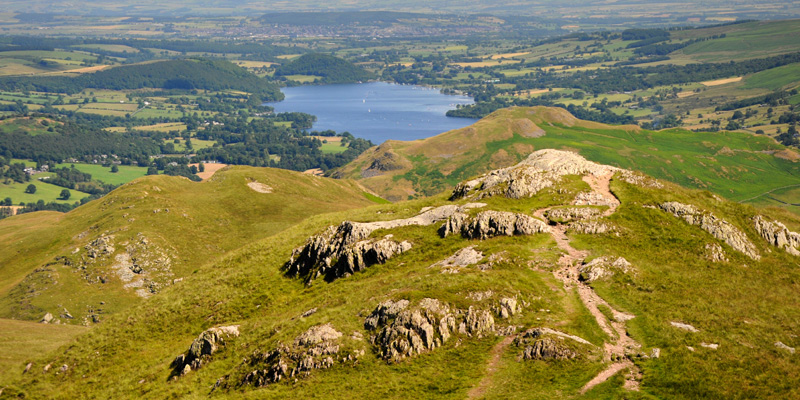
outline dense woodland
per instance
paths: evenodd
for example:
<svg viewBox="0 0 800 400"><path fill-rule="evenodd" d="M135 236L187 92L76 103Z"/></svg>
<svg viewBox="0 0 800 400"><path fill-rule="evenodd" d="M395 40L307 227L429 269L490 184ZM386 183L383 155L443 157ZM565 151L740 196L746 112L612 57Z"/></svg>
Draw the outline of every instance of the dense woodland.
<svg viewBox="0 0 800 400"><path fill-rule="evenodd" d="M119 90L129 90L146 88L191 90L200 89L215 91L229 89L256 92L265 100L281 100L282 95L277 86L264 79L260 78L233 64L224 60L202 59L189 59L185 60L172 60L118 67L73 77L60 76L10 77L0 79L0 90L11 91L35 91L57 93L74 94L88 88Z"/></svg>
<svg viewBox="0 0 800 400"><path fill-rule="evenodd" d="M374 74L368 72L350 62L334 56L318 53L312 53L303 55L284 65L279 66L275 72L275 77L283 77L291 75L310 75L322 77L318 82L330 84L335 83L351 83L370 80L375 78Z"/></svg>

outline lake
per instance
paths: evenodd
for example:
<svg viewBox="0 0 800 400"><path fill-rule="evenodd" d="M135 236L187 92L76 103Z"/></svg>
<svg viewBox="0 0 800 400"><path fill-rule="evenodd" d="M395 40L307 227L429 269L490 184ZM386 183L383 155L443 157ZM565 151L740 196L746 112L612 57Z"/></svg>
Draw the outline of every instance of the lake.
<svg viewBox="0 0 800 400"><path fill-rule="evenodd" d="M445 113L451 109L455 109L457 104L472 104L473 100L467 96L456 96L440 94L439 90L417 86L392 84L383 82L370 82L372 83L301 86L281 89L285 96L284 101L266 104L275 108L275 112L302 112L314 115L318 118L312 129L317 131L332 130L340 133L345 131L378 144L390 139L407 141L430 137L449 130L465 127L476 121L472 119L446 117Z"/></svg>

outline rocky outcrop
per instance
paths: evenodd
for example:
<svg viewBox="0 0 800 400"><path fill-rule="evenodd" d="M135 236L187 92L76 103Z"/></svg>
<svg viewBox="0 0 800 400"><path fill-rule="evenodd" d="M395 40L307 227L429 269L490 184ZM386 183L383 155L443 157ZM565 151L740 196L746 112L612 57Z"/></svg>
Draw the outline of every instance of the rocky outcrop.
<svg viewBox="0 0 800 400"><path fill-rule="evenodd" d="M483 259L484 255L479 251L475 250L474 245L461 249L451 256L432 265L432 267L440 267L443 273L458 273L460 269L467 266L476 264Z"/></svg>
<svg viewBox="0 0 800 400"><path fill-rule="evenodd" d="M585 264L581 265L578 269L580 273L580 279L587 282L592 282L602 278L611 276L616 272L627 273L632 270L632 265L625 258L620 257L612 261L612 259L608 257L599 257Z"/></svg>
<svg viewBox="0 0 800 400"><path fill-rule="evenodd" d="M531 197L543 189L552 186L567 175L583 175L587 174L604 175L613 171L620 171L620 169L588 161L578 154L566 151L548 149L537 151L529 155L526 159L514 166L489 172L475 179L457 184L450 199L473 198L479 199L499 195L515 199Z"/></svg>
<svg viewBox="0 0 800 400"><path fill-rule="evenodd" d="M638 186L648 188L661 189L663 188L663 184L657 180L641 173L628 170L622 170L622 173L620 175L621 180L627 183Z"/></svg>
<svg viewBox="0 0 800 400"><path fill-rule="evenodd" d="M201 333L191 344L188 351L184 354L179 355L172 363L173 371L173 376L183 376L207 363L220 346L224 346L227 340L240 336L238 326L231 326L213 327Z"/></svg>
<svg viewBox="0 0 800 400"><path fill-rule="evenodd" d="M583 348L592 347L591 343L579 337L571 335L548 328L534 328L525 332L514 339L513 344L522 349L521 358L527 360L562 360L573 359L579 356Z"/></svg>
<svg viewBox="0 0 800 400"><path fill-rule="evenodd" d="M715 243L708 243L705 245L706 255L706 259L712 262L727 262L730 260L726 256L723 248L719 244Z"/></svg>
<svg viewBox="0 0 800 400"><path fill-rule="evenodd" d="M581 221L570 223L567 227L566 231L571 233L592 234L600 234L611 233L616 232L616 228L613 226L603 222L597 221Z"/></svg>
<svg viewBox="0 0 800 400"><path fill-rule="evenodd" d="M396 362L438 348L456 335L471 336L481 336L495 332L495 322L491 312L472 306L466 311L452 308L438 299L425 298L411 308L409 300L386 301L379 304L365 320L364 328L373 332L372 341L381 358L389 362Z"/></svg>
<svg viewBox="0 0 800 400"><path fill-rule="evenodd" d="M381 229L392 229L407 226L426 226L447 219L452 216L473 208L484 207L482 203L470 203L462 206L449 205L426 210L413 217L402 219L364 223L347 221L343 222L337 227L329 227L322 233L311 237L304 246L294 250L289 261L284 265L287 275L294 277L303 277L308 285L320 276L329 281L348 276L372 265L385 263L390 258L411 249L411 243L405 241L399 242L392 240L390 234L381 239L368 238L375 231Z"/></svg>
<svg viewBox="0 0 800 400"><path fill-rule="evenodd" d="M474 218L463 217L457 215L449 219L439 230L440 236L445 237L456 232L460 232L463 237L471 239L486 239L497 236L529 235L537 233L549 232L549 227L542 221L528 215L509 212L497 211L486 211L478 213Z"/></svg>
<svg viewBox="0 0 800 400"><path fill-rule="evenodd" d="M566 223L583 220L595 217L602 213L600 209L593 207L567 207L565 208L553 208L544 213L548 220L553 223Z"/></svg>
<svg viewBox="0 0 800 400"><path fill-rule="evenodd" d="M794 354L796 350L796 349L785 344L779 341L774 344L777 348L778 348L782 350L788 351L789 353Z"/></svg>
<svg viewBox="0 0 800 400"><path fill-rule="evenodd" d="M115 249L113 245L113 236L108 236L104 235L97 238L84 246L87 256L92 259L110 255L114 253Z"/></svg>
<svg viewBox="0 0 800 400"><path fill-rule="evenodd" d="M695 206L674 202L668 202L658 205L661 209L670 213L679 218L681 218L691 225L697 226L709 233L716 238L726 243L736 250L755 260L759 260L760 256L753 244L742 231L726 221L718 218L713 214L699 210Z"/></svg>
<svg viewBox="0 0 800 400"><path fill-rule="evenodd" d="M245 375L241 383L259 387L277 383L288 378L300 378L308 376L314 371L330 368L338 363L349 362L354 362L363 354L363 350L355 350L344 356L341 341L343 335L329 324L313 326L305 332L296 337L291 345L280 344L272 351L255 353L246 363L249 367L256 367Z"/></svg>
<svg viewBox="0 0 800 400"><path fill-rule="evenodd" d="M782 249L794 256L800 256L800 233L791 231L782 223L778 221L769 222L763 217L758 215L753 218L756 231L769 243L774 246Z"/></svg>
<svg viewBox="0 0 800 400"><path fill-rule="evenodd" d="M516 296L511 298L501 298L499 305L494 309L501 319L505 319L513 316L522 310L521 306L518 302Z"/></svg>

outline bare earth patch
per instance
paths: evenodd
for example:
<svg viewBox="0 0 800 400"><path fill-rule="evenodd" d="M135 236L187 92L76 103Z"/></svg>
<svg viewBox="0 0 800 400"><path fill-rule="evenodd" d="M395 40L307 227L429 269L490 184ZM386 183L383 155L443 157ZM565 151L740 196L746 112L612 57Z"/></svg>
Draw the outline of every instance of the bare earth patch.
<svg viewBox="0 0 800 400"><path fill-rule="evenodd" d="M736 77L732 78L722 79L717 80L701 82L703 85L708 87L712 86L716 86L741 81L743 77Z"/></svg>
<svg viewBox="0 0 800 400"><path fill-rule="evenodd" d="M204 163L204 171L196 174L204 181L205 181L212 177L216 172L223 168L227 166L227 164L217 163ZM199 164L190 164L190 166L194 166L199 167Z"/></svg>
<svg viewBox="0 0 800 400"><path fill-rule="evenodd" d="M272 193L273 189L269 186L265 184L257 182L250 182L246 185L249 187L253 190L259 193Z"/></svg>

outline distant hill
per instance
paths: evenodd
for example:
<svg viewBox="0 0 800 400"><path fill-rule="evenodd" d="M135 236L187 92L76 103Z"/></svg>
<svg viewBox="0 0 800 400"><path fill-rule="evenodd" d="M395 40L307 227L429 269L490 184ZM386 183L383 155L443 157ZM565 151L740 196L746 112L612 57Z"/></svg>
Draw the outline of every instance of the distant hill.
<svg viewBox="0 0 800 400"><path fill-rule="evenodd" d="M311 75L321 77L319 83L350 83L369 80L375 78L372 74L366 71L350 62L334 56L318 53L313 53L300 56L287 63L276 68L275 76L304 75Z"/></svg>
<svg viewBox="0 0 800 400"><path fill-rule="evenodd" d="M774 189L798 184L800 166L798 154L767 137L735 132L699 133L678 129L651 131L634 126L616 126L578 120L562 108L533 107L529 108L518 107L500 110L468 127L444 133L427 139L409 142L390 141L365 152L358 158L338 171L338 176L361 180L364 185L389 199L396 200L442 192L458 182L489 170L513 164L535 149L549 148L574 150L591 160L636 170L692 188L705 189L736 201L760 201L759 195Z"/></svg>
<svg viewBox="0 0 800 400"><path fill-rule="evenodd" d="M48 312L61 323L92 325L126 308L190 275L202 265L253 240L274 234L312 215L374 204L357 184L349 181L327 179L285 170L247 167L230 167L216 173L208 182L193 182L181 177L147 176L120 187L104 197L64 214L53 212L35 212L0 220L0 240L3 244L0 253L0 317L40 321Z"/></svg>
<svg viewBox="0 0 800 400"><path fill-rule="evenodd" d="M276 85L249 72L245 69L224 60L204 59L186 59L151 62L115 67L89 74L83 74L76 77L56 76L24 77L12 77L0 78L0 89L21 91L28 90L70 94L79 92L87 88L119 90L126 90L146 88L224 90L229 89L260 93L263 100L282 100L282 94Z"/></svg>

